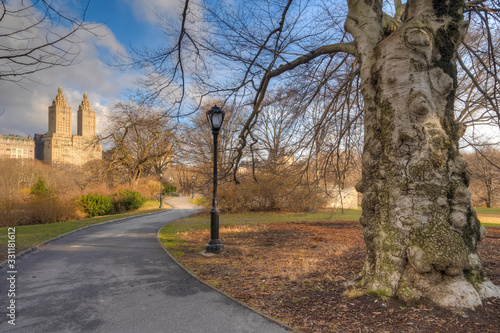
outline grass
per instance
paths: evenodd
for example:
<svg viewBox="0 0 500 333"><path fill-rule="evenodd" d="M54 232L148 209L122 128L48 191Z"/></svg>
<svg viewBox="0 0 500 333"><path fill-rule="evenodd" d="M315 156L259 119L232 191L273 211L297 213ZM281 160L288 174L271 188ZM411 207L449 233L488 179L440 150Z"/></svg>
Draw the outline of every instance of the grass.
<svg viewBox="0 0 500 333"><path fill-rule="evenodd" d="M262 223L284 222L303 221L336 221L340 220L351 221L358 221L361 214L361 209L344 210L344 215L339 212L331 211L319 212L297 213L262 212L236 213L224 213L220 214L219 219L221 225L243 224ZM168 224L166 229L169 233L173 232L184 231L190 229L197 229L205 227L210 224L210 215L207 213L200 213Z"/></svg>
<svg viewBox="0 0 500 333"><path fill-rule="evenodd" d="M475 208L476 213L477 213L480 220L483 225L488 226L500 227L500 208L491 208L477 207L479 208Z"/></svg>
<svg viewBox="0 0 500 333"><path fill-rule="evenodd" d="M206 197L197 197L189 199L189 202L193 204L205 207L210 207L211 205L211 200Z"/></svg>
<svg viewBox="0 0 500 333"><path fill-rule="evenodd" d="M296 213L260 212L220 214L219 220L220 226L263 224L278 222L311 221L358 221L361 214L361 209L345 209L343 212L339 211L324 211L318 212ZM180 246L184 245L184 241L177 234L181 232L187 232L210 227L210 215L207 213L201 213L170 223L163 228L160 233L160 240L168 250L175 250Z"/></svg>
<svg viewBox="0 0 500 333"><path fill-rule="evenodd" d="M15 226L16 243L16 254L43 242L69 232L88 226L112 220L118 219L150 213L163 210L158 208L160 202L148 201L140 210L124 213L84 219L80 220L46 224ZM0 227L0 262L6 259L7 247L8 227ZM155 209L150 208L155 206Z"/></svg>
<svg viewBox="0 0 500 333"><path fill-rule="evenodd" d="M480 207L476 207L475 210L478 215L499 215L500 217L500 208L490 208Z"/></svg>
<svg viewBox="0 0 500 333"><path fill-rule="evenodd" d="M149 210L159 208L160 202L158 201L146 201L144 205L139 209L142 210ZM164 204L165 208L169 208L169 206Z"/></svg>
<svg viewBox="0 0 500 333"><path fill-rule="evenodd" d="M279 222L310 221L358 221L361 215L361 209L346 209L343 211L325 211L301 213L260 212L220 214L220 226L236 225L255 224ZM160 239L168 250L175 249L184 243L177 234L180 232L187 232L203 228L210 228L210 217L208 213L201 213L170 223L161 230L160 235ZM481 223L489 227L500 226L500 208L474 208L480 217ZM189 201L193 203L200 204L197 202Z"/></svg>

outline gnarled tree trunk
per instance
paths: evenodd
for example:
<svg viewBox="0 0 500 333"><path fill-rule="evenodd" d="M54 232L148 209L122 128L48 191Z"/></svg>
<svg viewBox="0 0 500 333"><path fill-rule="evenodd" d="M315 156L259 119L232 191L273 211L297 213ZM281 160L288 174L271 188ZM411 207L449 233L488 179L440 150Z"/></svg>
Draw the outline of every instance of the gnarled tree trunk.
<svg viewBox="0 0 500 333"><path fill-rule="evenodd" d="M363 212L361 220L367 249L366 261L360 277L360 284L370 292L412 301L425 297L444 307L473 308L481 304L481 299L498 291L485 277L477 251L477 244L486 235L471 205L465 161L458 152L458 141L461 130L454 120L453 107L457 81L455 54L468 25L463 20L464 1L408 0L404 21L398 28L382 26L382 1L370 0L349 1L349 13L345 28L354 36L361 65L362 87L365 104L365 141L363 157L363 177L357 188L363 195Z"/></svg>

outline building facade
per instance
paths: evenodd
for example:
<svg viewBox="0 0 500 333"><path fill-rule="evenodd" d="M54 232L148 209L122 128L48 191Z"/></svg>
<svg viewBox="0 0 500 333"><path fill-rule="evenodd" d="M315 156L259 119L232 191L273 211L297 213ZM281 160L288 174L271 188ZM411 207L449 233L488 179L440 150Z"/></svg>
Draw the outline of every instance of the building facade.
<svg viewBox="0 0 500 333"><path fill-rule="evenodd" d="M7 135L0 135L0 158L5 158L28 159L34 159L35 145L33 140L30 136L26 137L11 134Z"/></svg>
<svg viewBox="0 0 500 333"><path fill-rule="evenodd" d="M88 95L85 93L77 114L78 124L77 122L78 134L72 136L72 109L68 105L64 97L62 88L60 87L57 95L48 109L48 127L49 131L42 137L43 146L43 153L41 147L37 149L36 156L43 155L43 160L48 163L62 163L78 165L82 165L92 160L102 159L102 146L96 136L96 115L93 111L88 100Z"/></svg>
<svg viewBox="0 0 500 333"><path fill-rule="evenodd" d="M33 140L34 138L35 150L35 159L42 161L43 161L44 157L44 151L43 134L35 134Z"/></svg>

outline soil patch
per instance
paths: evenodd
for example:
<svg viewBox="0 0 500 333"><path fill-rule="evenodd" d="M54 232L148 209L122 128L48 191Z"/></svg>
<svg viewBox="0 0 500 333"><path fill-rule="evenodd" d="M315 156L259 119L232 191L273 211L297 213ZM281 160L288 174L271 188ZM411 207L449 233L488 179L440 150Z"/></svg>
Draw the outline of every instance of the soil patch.
<svg viewBox="0 0 500 333"><path fill-rule="evenodd" d="M186 242L171 251L175 257L198 277L247 304L303 332L442 332L446 331L465 332L498 332L500 325L500 299L486 299L483 308L460 314L438 309L429 304L410 306L391 299L379 299L360 294L348 284L362 269L365 251L361 227L358 222L324 222L295 222L221 227L221 238L227 250L224 254L213 257L205 257L198 254L201 247L210 238L207 231L184 232L177 235ZM487 238L479 246L479 253L489 278L496 284L500 286L500 228L488 228Z"/></svg>

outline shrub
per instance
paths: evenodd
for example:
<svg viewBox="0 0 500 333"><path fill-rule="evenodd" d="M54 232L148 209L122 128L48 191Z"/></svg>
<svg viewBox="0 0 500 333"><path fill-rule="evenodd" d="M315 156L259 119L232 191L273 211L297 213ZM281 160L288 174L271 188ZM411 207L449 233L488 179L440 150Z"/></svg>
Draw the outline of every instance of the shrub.
<svg viewBox="0 0 500 333"><path fill-rule="evenodd" d="M80 218L76 203L73 201L64 201L56 196L51 196L49 197L43 197L37 198L29 205L30 217L28 224L43 224L67 221L70 220L74 220Z"/></svg>
<svg viewBox="0 0 500 333"><path fill-rule="evenodd" d="M89 194L87 195L83 195L77 198L77 201L81 207L82 211L86 213L88 217L100 216L110 214L113 209L112 199L107 196L103 196L99 194Z"/></svg>
<svg viewBox="0 0 500 333"><path fill-rule="evenodd" d="M175 194L177 190L175 186L168 184L166 185L164 185L163 190L164 193L169 194Z"/></svg>
<svg viewBox="0 0 500 333"><path fill-rule="evenodd" d="M146 201L146 200L139 192L130 190L124 190L114 195L113 202L115 211L120 212L125 211L136 210L142 207Z"/></svg>
<svg viewBox="0 0 500 333"><path fill-rule="evenodd" d="M255 211L295 211L293 212L307 211L324 207L326 200L319 188L312 188L293 181L297 180L290 175L286 174L269 174L263 173L259 174L259 183L250 178L242 179L240 184L229 183L221 184L218 194L220 208L225 211L230 212Z"/></svg>
<svg viewBox="0 0 500 333"><path fill-rule="evenodd" d="M54 195L46 196L35 197L27 202L23 202L14 200L0 200L0 226L15 226L22 225L43 224L68 221L77 219L81 217L74 201L64 201Z"/></svg>
<svg viewBox="0 0 500 333"><path fill-rule="evenodd" d="M160 181L150 180L149 179L145 186L147 197L151 199L157 199L155 198L159 195L160 189ZM142 192L143 194L144 196L144 192Z"/></svg>
<svg viewBox="0 0 500 333"><path fill-rule="evenodd" d="M30 194L34 195L39 197L44 196L50 195L51 193L50 189L47 187L44 178L41 176L39 176L37 183L32 187L30 189Z"/></svg>

